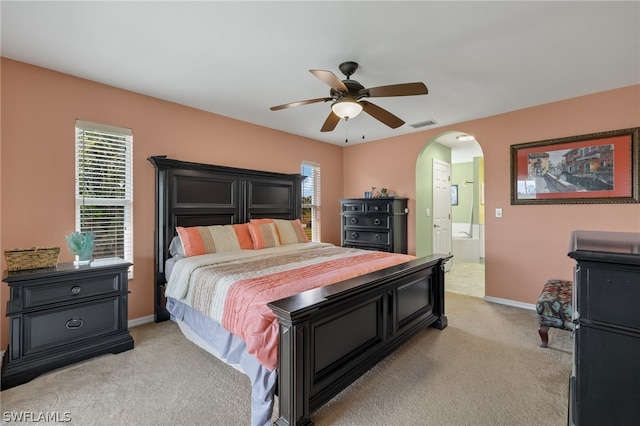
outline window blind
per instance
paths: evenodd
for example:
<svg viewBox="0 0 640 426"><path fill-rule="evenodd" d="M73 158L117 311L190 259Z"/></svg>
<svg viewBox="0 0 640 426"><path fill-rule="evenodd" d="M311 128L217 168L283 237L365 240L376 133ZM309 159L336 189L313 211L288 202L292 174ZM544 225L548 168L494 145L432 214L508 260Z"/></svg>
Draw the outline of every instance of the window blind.
<svg viewBox="0 0 640 426"><path fill-rule="evenodd" d="M132 163L133 135L131 129L117 127L77 120L76 125L76 141L75 160L76 180L75 184L76 214L76 229L82 232L94 231L96 245L93 256L94 259L119 257L133 263L133 172Z"/></svg>
<svg viewBox="0 0 640 426"><path fill-rule="evenodd" d="M307 177L302 183L303 207L303 222L307 227L311 226L310 238L313 241L321 241L320 231L321 225L320 215L321 209L320 189L321 183L321 169L319 163L303 162L301 173Z"/></svg>

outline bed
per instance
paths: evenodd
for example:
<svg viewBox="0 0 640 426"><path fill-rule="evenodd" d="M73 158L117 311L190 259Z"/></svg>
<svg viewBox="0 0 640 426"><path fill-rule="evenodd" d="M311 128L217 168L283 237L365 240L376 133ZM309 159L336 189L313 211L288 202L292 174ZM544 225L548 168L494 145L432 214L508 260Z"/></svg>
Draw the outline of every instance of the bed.
<svg viewBox="0 0 640 426"><path fill-rule="evenodd" d="M301 186L304 176L235 168L169 159L165 155L147 158L155 168L156 181L155 254L155 321L175 320L187 338L247 375L252 382L252 425L270 424L275 392L278 396L277 425L312 424L311 414L407 340L426 327L445 328L447 324L444 308L444 264L451 255L435 255L419 258L411 256L386 254L338 247L323 243L295 242L277 247L267 245L256 250L226 251L182 258L175 250L177 232L205 227L231 233L232 226L238 236L240 227L255 229L296 222L301 216ZM244 300L253 300L253 296L241 296L234 306L224 298L222 312L209 315L219 303L209 301L204 309L179 277L190 277L206 270L226 284L213 285L209 297L222 289L235 295L235 285L228 282L235 273L243 283L249 281L249 271L261 269L265 263L271 266L273 275L291 275L293 261L303 262L308 270L304 273L320 282L320 287L315 287L305 279L298 280L300 287L293 291L286 284L282 293L274 293L254 309L261 309L260 318L268 318L266 328L271 347L265 348L255 342L256 330L228 332L229 316L240 318L240 323L254 324L262 321L244 320L237 311L255 312ZM322 256L345 265L351 272L346 276L327 272L326 263L315 260ZM363 266L361 271L347 265L356 258L365 262L381 261L389 263ZM324 274L332 276L330 281L320 279ZM232 263L241 269L229 269Z"/></svg>

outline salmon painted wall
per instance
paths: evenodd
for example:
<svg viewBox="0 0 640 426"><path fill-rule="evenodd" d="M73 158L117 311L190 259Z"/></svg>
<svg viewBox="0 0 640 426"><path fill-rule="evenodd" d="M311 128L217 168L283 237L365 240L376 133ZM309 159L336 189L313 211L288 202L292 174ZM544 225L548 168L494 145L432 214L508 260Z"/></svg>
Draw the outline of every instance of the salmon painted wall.
<svg viewBox="0 0 640 426"><path fill-rule="evenodd" d="M475 136L484 153L486 246L485 294L490 297L529 304L535 303L544 282L549 278L572 279L573 262L567 255L570 232L575 229L640 232L640 204L516 205L510 205L510 145L640 126L640 85L628 87L520 110L454 125L373 142L345 147L343 157L345 197L361 196L374 179L378 186L387 186L401 195L410 197L409 236L409 251L415 253L416 242L415 173L416 161L423 147L445 131L459 131ZM503 208L503 218L495 218L495 208Z"/></svg>
<svg viewBox="0 0 640 426"><path fill-rule="evenodd" d="M130 283L129 320L153 315L154 167L146 160L147 156L164 154L182 160L288 173L299 173L302 161L318 162L322 168L322 200L337 200L323 206L322 239L340 245L339 199L342 195L342 148L239 121L3 58L1 65L1 183L0 250L38 246L61 246L60 262L73 260L66 247L64 236L75 228L74 177L74 120L79 119L134 129L134 253L135 277ZM7 346L8 320L5 316L8 286L3 283L1 292L2 348ZM2 256L2 270L6 270L6 261Z"/></svg>
<svg viewBox="0 0 640 426"><path fill-rule="evenodd" d="M566 255L569 232L574 229L595 229L640 232L640 205L618 205L510 206L509 179L509 145L519 143L623 128L640 126L640 86L634 86L412 134L343 148L273 130L2 58L1 66L0 251L11 248L56 245L61 247L60 261L72 261L63 236L74 228L74 123L79 119L132 128L134 133L134 251L135 277L130 284L130 320L153 314L153 261L154 172L146 157L163 154L177 159L290 173L299 172L302 160L321 163L323 171L322 191L323 211L322 239L336 244L340 242L339 198L358 197L373 184L410 198L409 250L415 253L415 167L418 156L428 142L445 131L460 131L474 135L484 150L486 217L486 291L487 296L534 304L544 279L551 277L570 278L572 263ZM8 293L7 285L1 285L2 348L6 347L8 322L4 315ZM503 209L503 218L497 219L491 213L498 207ZM2 270L7 267L2 257Z"/></svg>

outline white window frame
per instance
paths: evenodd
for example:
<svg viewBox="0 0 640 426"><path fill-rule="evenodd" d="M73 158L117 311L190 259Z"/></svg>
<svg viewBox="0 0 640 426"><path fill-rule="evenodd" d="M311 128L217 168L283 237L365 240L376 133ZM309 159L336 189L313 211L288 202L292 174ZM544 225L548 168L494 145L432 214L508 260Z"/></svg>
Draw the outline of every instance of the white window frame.
<svg viewBox="0 0 640 426"><path fill-rule="evenodd" d="M302 208L311 208L312 236L312 241L321 242L321 236L321 168L319 163L304 161L301 167L302 174L307 177L302 183L302 195L312 195L312 202L309 204L302 203Z"/></svg>
<svg viewBox="0 0 640 426"><path fill-rule="evenodd" d="M81 232L92 231L96 233L96 247L93 258L98 259L102 258L119 257L133 263L133 134L131 129L112 126L80 120L76 120L75 133L75 200L76 230ZM122 224L112 228L118 235L122 234L122 241L117 243L118 247L114 250L106 247L114 245L114 240L107 234L95 228L96 220L90 216L86 217L82 215L84 206L99 206L119 208L123 213L112 216L117 221L121 220ZM85 156L100 157L104 151L112 154L123 153L122 160L112 162L113 165L119 167L120 171L105 175L97 168L91 168L87 170L81 170ZM102 196L87 197L87 186L91 184L91 176L108 177L112 178L114 182L124 186L123 196L108 196L109 194L93 194ZM91 141L99 141L103 144L103 148L95 149L97 145L90 145ZM133 266L129 270L129 278L133 278Z"/></svg>

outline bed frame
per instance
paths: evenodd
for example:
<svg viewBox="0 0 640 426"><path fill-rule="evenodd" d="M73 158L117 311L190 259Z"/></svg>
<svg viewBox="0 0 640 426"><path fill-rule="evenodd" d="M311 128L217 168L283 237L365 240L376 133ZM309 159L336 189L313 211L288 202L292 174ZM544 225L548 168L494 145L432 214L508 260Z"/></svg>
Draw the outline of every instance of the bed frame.
<svg viewBox="0 0 640 426"><path fill-rule="evenodd" d="M312 425L310 414L332 398L416 333L429 326L442 329L448 325L444 310L444 264L452 255L433 255L269 303L280 323L278 379L279 413L276 425ZM243 223L255 218L297 219L301 217L301 183L305 177L299 174L284 174L179 161L160 156L147 158L156 168L155 264L155 322L167 320L170 316L165 307L164 291L166 283L164 271L170 241L176 235L175 226L198 226Z"/></svg>

